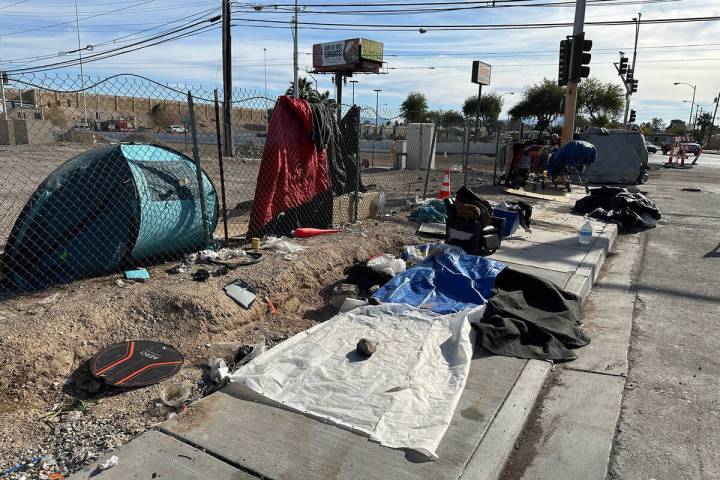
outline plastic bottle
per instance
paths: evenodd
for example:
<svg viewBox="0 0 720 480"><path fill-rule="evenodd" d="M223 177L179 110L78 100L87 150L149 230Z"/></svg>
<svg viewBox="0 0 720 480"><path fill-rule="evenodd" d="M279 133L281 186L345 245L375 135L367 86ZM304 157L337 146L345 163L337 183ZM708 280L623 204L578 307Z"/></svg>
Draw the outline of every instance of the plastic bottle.
<svg viewBox="0 0 720 480"><path fill-rule="evenodd" d="M592 242L593 234L593 229L592 225L590 221L586 221L580 229L578 239L580 244L587 245Z"/></svg>

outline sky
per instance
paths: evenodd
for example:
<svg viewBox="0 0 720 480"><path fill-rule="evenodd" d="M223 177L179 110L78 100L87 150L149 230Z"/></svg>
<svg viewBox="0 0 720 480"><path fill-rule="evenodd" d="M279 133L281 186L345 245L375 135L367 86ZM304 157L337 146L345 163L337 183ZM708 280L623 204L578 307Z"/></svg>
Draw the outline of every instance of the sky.
<svg viewBox="0 0 720 480"><path fill-rule="evenodd" d="M469 82L472 60L480 60L492 65L492 80L483 90L505 93L503 115L520 99L525 86L546 78L557 78L559 41L573 32L571 28L476 31L443 31L432 26L447 25L530 23L572 23L575 3L568 0L500 0L498 4L555 4L551 6L519 6L511 8L479 8L438 12L383 12L374 3L394 4L383 9L410 9L409 3L431 3L439 0L300 0L300 21L317 24L302 24L299 34L300 70L312 67L312 44L361 36L385 43L386 74L356 76L356 104L375 105L375 89L382 89L379 98L382 112L393 113L411 90L425 94L432 108L461 110L464 99L477 93L477 86ZM685 85L673 86L674 81L697 85L696 103L707 112L720 91L720 21L641 25L635 74L640 86L630 101L640 123L654 118L688 120L693 89ZM282 94L292 77L292 37L289 23L292 13L287 0L277 0L279 7L269 2L233 2L233 84L237 87L264 91L266 67L269 94ZM220 13L220 1L178 0L78 0L80 46L95 45L89 55L172 29L195 19L207 19ZM74 58L78 53L58 54L78 49L74 2L65 0L0 0L0 69L30 67ZM222 83L220 29L210 27L203 33L85 65L85 74L94 78L123 73L141 74L165 83L216 88ZM585 21L630 20L641 12L643 20L714 16L720 16L720 0L601 0L589 1ZM620 82L614 66L621 50L632 56L635 28L633 24L608 26L585 25L586 38L593 40L591 75L607 82ZM332 25L338 23L369 25L424 26L424 35L414 28L399 32L376 27L350 27L337 31ZM315 75L321 90L334 88L328 75ZM58 72L78 75L77 65ZM262 23L255 20L272 20L279 23ZM468 6L479 6L481 2L468 2ZM342 7L349 3L366 6ZM421 8L441 8L437 4Z"/></svg>

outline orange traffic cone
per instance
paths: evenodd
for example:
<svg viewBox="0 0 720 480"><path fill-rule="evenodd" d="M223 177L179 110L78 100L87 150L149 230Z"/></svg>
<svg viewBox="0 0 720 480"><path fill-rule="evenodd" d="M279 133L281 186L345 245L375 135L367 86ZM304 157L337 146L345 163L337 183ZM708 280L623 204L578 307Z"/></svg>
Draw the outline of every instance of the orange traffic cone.
<svg viewBox="0 0 720 480"><path fill-rule="evenodd" d="M446 168L445 172L444 177L439 194L438 198L443 199L450 198L451 194L450 185L450 170Z"/></svg>
<svg viewBox="0 0 720 480"><path fill-rule="evenodd" d="M667 164L672 166L675 153L675 146L673 145L671 145L671 147L669 151L669 154Z"/></svg>

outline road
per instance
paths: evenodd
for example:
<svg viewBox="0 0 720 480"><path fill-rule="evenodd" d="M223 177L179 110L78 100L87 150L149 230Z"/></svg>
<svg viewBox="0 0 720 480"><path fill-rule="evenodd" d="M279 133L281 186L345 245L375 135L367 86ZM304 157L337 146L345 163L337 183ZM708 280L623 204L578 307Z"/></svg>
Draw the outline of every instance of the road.
<svg viewBox="0 0 720 480"><path fill-rule="evenodd" d="M629 360L630 367L611 459L608 478L621 480L720 479L720 450L716 444L720 434L720 359L717 352L720 341L720 170L720 156L703 155L694 169L658 169L652 172L650 181L642 187L662 210L663 218L658 227L643 233L644 255L633 282L637 295ZM650 163L661 164L664 157L655 154ZM700 187L702 192L682 191L686 187Z"/></svg>

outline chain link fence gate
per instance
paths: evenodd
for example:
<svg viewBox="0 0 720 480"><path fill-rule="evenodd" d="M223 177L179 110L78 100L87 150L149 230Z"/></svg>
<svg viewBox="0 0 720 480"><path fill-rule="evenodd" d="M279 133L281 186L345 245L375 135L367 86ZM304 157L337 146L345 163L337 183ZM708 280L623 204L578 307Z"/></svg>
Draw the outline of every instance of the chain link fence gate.
<svg viewBox="0 0 720 480"><path fill-rule="evenodd" d="M380 208L397 209L423 196L436 196L446 168L450 170L453 189L465 182L463 130L403 125L398 110L343 106L341 121L331 121L330 109L312 105L310 117L325 120L302 124L302 111L284 112L296 132L281 128L272 131L274 113L287 107L259 91L236 89L233 93L233 157L222 157L220 114L215 92L196 87L170 86L136 75L119 75L97 80L85 79L83 90L77 76L41 75L13 78L5 87L7 119L0 119L0 296L134 267L162 262L196 251L209 243L244 241L249 234L285 233L295 226L333 226L377 216ZM308 144L328 151L326 175L313 175L313 169L300 168ZM277 158L282 158L284 171L278 170ZM286 198L277 204L280 187ZM266 220L276 221L268 230Z"/></svg>

